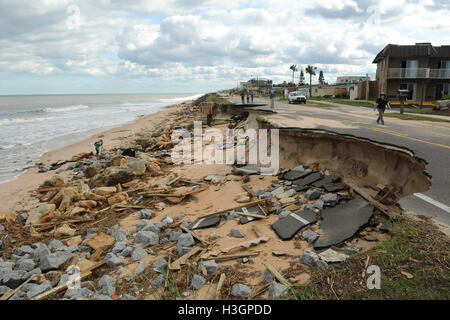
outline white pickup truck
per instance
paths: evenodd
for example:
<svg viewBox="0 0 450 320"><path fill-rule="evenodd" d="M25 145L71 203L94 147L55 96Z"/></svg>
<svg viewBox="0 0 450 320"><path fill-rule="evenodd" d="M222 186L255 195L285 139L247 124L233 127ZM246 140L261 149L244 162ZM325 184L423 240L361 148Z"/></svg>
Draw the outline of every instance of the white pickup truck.
<svg viewBox="0 0 450 320"><path fill-rule="evenodd" d="M306 104L307 99L306 98L300 91L296 91L289 93L288 98L289 104L294 103L302 103Z"/></svg>

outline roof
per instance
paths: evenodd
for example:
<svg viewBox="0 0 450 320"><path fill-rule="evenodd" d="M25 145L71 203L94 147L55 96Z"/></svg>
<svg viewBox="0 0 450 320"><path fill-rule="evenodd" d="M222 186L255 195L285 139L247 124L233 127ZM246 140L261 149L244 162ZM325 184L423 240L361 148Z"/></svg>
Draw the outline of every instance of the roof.
<svg viewBox="0 0 450 320"><path fill-rule="evenodd" d="M373 63L377 63L379 61L383 58L388 56L395 57L422 57L445 58L450 58L450 45L434 46L430 43L417 43L414 45L404 45L388 44L384 49L379 52L373 61Z"/></svg>

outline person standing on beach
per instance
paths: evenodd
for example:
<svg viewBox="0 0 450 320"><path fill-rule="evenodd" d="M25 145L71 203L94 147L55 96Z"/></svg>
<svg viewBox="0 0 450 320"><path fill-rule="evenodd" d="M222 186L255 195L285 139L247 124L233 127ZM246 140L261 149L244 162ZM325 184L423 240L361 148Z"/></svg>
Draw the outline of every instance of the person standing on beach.
<svg viewBox="0 0 450 320"><path fill-rule="evenodd" d="M390 106L385 93L382 92L380 95L380 99L379 97L376 101L376 106L379 115L376 121L379 124L381 120L381 124L384 125L384 114L386 107L390 110ZM375 111L375 106L374 109Z"/></svg>
<svg viewBox="0 0 450 320"><path fill-rule="evenodd" d="M270 93L270 106L273 110L274 106L275 94L272 90Z"/></svg>
<svg viewBox="0 0 450 320"><path fill-rule="evenodd" d="M253 104L254 100L254 93L252 90L251 95L251 104Z"/></svg>
<svg viewBox="0 0 450 320"><path fill-rule="evenodd" d="M100 140L95 142L94 145L96 151L96 155L97 157L100 153L101 149L103 145L103 141L101 138Z"/></svg>
<svg viewBox="0 0 450 320"><path fill-rule="evenodd" d="M243 90L241 93L241 98L242 104L246 103L244 101L245 93Z"/></svg>

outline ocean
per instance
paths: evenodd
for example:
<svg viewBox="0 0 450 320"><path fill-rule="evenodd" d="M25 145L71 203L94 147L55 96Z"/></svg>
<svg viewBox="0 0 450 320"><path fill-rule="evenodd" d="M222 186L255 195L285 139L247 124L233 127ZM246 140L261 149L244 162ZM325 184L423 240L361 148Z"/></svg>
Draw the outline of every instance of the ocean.
<svg viewBox="0 0 450 320"><path fill-rule="evenodd" d="M99 132L128 123L135 121L139 116L155 113L167 106L200 97L203 94L110 94L106 95L38 95L16 96L0 96L0 184L16 178L35 162L42 154L83 140Z"/></svg>

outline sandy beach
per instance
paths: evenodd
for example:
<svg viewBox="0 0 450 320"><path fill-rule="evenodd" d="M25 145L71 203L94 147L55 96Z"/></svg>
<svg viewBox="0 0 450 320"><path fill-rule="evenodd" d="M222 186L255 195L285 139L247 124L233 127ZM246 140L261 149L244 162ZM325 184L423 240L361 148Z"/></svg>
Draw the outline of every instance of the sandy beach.
<svg viewBox="0 0 450 320"><path fill-rule="evenodd" d="M48 166L53 163L70 159L75 155L84 152L94 152L94 142L101 138L104 142L103 146L105 150L120 146L121 138L130 136L144 129L150 129L156 124L161 123L170 116L171 113L178 110L179 105L172 105L161 111L156 113L141 117L134 122L102 132L98 133L87 139L81 141L53 151L44 153L35 163L42 163ZM17 211L29 209L37 201L29 196L29 191L35 189L44 181L55 175L55 171L51 171L44 173L38 173L38 168L34 167L29 169L15 180L0 184L0 211ZM68 176L68 172L64 172L59 175L64 178ZM61 167L64 169L70 164L66 164Z"/></svg>

